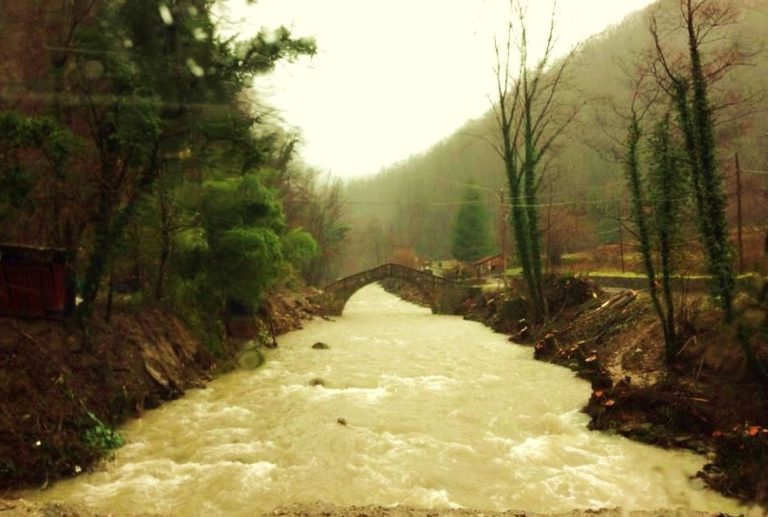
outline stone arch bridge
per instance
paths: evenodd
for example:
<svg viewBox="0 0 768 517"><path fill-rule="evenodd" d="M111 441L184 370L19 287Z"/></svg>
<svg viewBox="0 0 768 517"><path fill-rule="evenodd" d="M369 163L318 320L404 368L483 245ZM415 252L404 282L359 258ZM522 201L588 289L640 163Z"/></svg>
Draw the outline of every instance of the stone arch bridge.
<svg viewBox="0 0 768 517"><path fill-rule="evenodd" d="M479 288L458 283L421 271L393 263L389 263L344 278L327 285L323 294L317 299L327 315L341 315L347 301L354 292L371 283L390 278L394 278L406 281L421 291L429 303L434 314L455 314L457 310L463 301L479 292Z"/></svg>

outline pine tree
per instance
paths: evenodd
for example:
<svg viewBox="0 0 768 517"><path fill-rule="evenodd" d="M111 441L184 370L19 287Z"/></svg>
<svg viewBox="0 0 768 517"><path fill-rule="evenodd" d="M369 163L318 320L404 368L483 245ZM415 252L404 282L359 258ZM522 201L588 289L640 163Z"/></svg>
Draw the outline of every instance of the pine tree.
<svg viewBox="0 0 768 517"><path fill-rule="evenodd" d="M489 216L480 192L476 187L471 187L466 190L462 204L457 214L454 226L452 247L451 252L454 258L463 261L474 261L490 253L491 249L489 233Z"/></svg>

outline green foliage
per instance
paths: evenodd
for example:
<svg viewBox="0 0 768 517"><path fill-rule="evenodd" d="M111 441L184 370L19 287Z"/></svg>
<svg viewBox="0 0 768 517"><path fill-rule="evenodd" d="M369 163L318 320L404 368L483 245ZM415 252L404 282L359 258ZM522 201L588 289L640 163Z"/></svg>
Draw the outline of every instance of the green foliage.
<svg viewBox="0 0 768 517"><path fill-rule="evenodd" d="M185 289L175 283L176 292L196 292L213 318L220 312L209 310L230 301L254 307L261 291L285 273L279 240L286 227L280 203L253 171L265 165L275 147L274 129L266 136L254 137L255 118L242 108L241 92L250 87L254 75L270 71L278 60L316 51L312 40L293 38L288 30L282 28L269 35L263 32L247 42L218 40L208 4L184 0L167 4L159 17L157 0L138 0L101 5L94 10L93 23L86 23L76 32L77 47L99 51L74 55L71 62L81 73L70 77L78 79L94 144L98 151L100 178L92 221L93 229L83 287L82 319L87 320L106 271L131 254L136 276L140 276L140 266L156 260L152 291L155 299L162 299L166 285L178 273L170 269L181 264ZM179 210L179 195L192 164L204 182L191 211ZM174 235L193 227L203 228L205 245L177 258ZM156 245L143 250L134 245L120 246L130 232L136 236L156 236ZM246 277L236 286L232 275L238 268ZM230 261L224 254L230 252L236 255ZM188 251L181 242L181 255Z"/></svg>
<svg viewBox="0 0 768 517"><path fill-rule="evenodd" d="M480 192L476 187L470 187L466 189L462 204L459 209L454 225L451 252L454 258L463 261L473 261L489 254L492 249L489 236L489 216Z"/></svg>
<svg viewBox="0 0 768 517"><path fill-rule="evenodd" d="M33 185L33 182L29 175L21 167L12 165L5 165L0 172L0 219L4 219L11 213L20 209L28 203L28 197Z"/></svg>
<svg viewBox="0 0 768 517"><path fill-rule="evenodd" d="M587 103L576 120L552 149L542 165L540 202L588 213L588 218L579 229L588 238L576 239L565 248L565 252L578 251L593 241L616 245L618 238L615 206L627 203L622 165L615 160L618 149L614 140L622 138L616 133L612 107L619 107L633 92L627 78L628 56L646 56L649 49L648 16L651 12L659 13L663 35L678 24L672 17L679 15L680 2L665 1L633 14L609 29L582 42L569 73L568 86L556 102L562 107ZM462 197L466 171L473 171L473 180L479 185L496 190L502 187L508 192L503 164L491 144L499 144L493 112L470 121L433 147L387 168L378 175L350 181L347 188L352 233L355 237L350 255L362 263L374 265L376 256L386 255L406 243L419 255L439 259L449 256L452 237L445 224L456 216L453 207ZM733 106L733 102L750 97L736 92L760 92L768 70L768 60L757 57L745 60L750 66L732 68L712 92L713 104L732 106L715 112L721 117L716 137L738 137L728 147L737 148L745 168L764 171L768 165L764 135L768 133L768 117L761 116L768 104L768 97L753 94L747 105ZM725 48L741 36L757 47L764 46L768 35L768 2L751 2L736 24L715 32L718 41L709 46L710 56L716 59L728 55ZM753 200L749 209L745 203L745 225L761 226L766 220L761 188L751 187L744 192ZM566 218L547 219L548 208L541 208L541 230L567 227L571 221ZM685 49L675 36L669 35L670 62L674 64ZM376 246L372 244L367 230L374 223L382 230ZM492 221L501 220L501 214L493 206ZM759 186L764 176L748 175ZM638 65L644 70L649 63L645 60ZM714 62L709 71L720 70ZM659 107L666 110L668 103L662 102ZM748 109L753 115L745 118Z"/></svg>
<svg viewBox="0 0 768 517"><path fill-rule="evenodd" d="M51 117L27 116L15 111L0 112L0 220L4 220L12 214L35 209L34 204L30 198L34 188L45 174L61 175L74 145L74 139L71 133L58 125Z"/></svg>
<svg viewBox="0 0 768 517"><path fill-rule="evenodd" d="M216 266L211 276L216 283L216 287L228 301L232 301L252 311L257 307L261 293L279 278L284 266L280 239L271 229L260 227L247 227L228 230L223 234L213 255Z"/></svg>
<svg viewBox="0 0 768 517"><path fill-rule="evenodd" d="M285 218L275 194L262 183L262 174L251 172L241 176L226 176L207 181L193 189L190 184L179 200L185 211L197 215L186 219L190 222L175 233L171 246L174 250L168 296L172 303L195 327L204 329L214 343L219 328L216 321L228 312L250 314L257 309L263 292L291 273L291 260L298 264L316 254L316 245L311 236L298 229L286 231Z"/></svg>
<svg viewBox="0 0 768 517"><path fill-rule="evenodd" d="M311 186L300 196L301 202L301 210L299 216L300 226L310 233L318 245L318 253L301 267L302 274L308 284L323 287L330 281L338 276L341 264L342 250L346 242L349 229L341 195L341 184L339 180L330 181L324 185L315 183L310 175Z"/></svg>
<svg viewBox="0 0 768 517"><path fill-rule="evenodd" d="M282 237L282 244L284 255L287 261L291 263L296 270L300 270L312 260L317 257L320 251L319 247L316 241L310 233L302 229L294 228Z"/></svg>
<svg viewBox="0 0 768 517"><path fill-rule="evenodd" d="M114 429L106 425L91 412L86 410L86 412L93 425L87 429L83 436L83 440L90 448L105 451L119 448L125 444L123 437Z"/></svg>
<svg viewBox="0 0 768 517"><path fill-rule="evenodd" d="M314 40L293 37L288 29L264 30L247 41L218 35L211 3L198 0L133 0L114 2L77 2L46 16L45 41L58 42L25 84L37 84L35 92L15 91L21 112L0 112L0 237L65 248L82 299L77 316L85 331L104 297L108 317L113 297L125 304L127 290L133 300L170 305L214 347L223 336L221 319L229 311L254 312L266 290L335 257L345 234L338 187L316 191L312 182L292 203L307 207L303 221L283 209L290 192L269 182L271 177L287 170L292 156L282 148L286 135L249 106L244 93L253 96L254 76L272 71L278 61L316 53ZM19 33L2 41L11 44L9 70L14 71L24 57L15 48ZM22 9L20 13L36 24L39 10ZM301 171L302 178L314 178L312 171ZM98 440L99 426L88 437ZM48 92L44 101L37 90ZM12 25L23 28L25 19Z"/></svg>
<svg viewBox="0 0 768 517"><path fill-rule="evenodd" d="M204 227L211 240L216 241L221 231L238 226L264 225L276 232L282 232L285 224L280 204L273 192L264 186L258 173L248 173L243 176L206 181L203 187L203 204L201 213Z"/></svg>
<svg viewBox="0 0 768 517"><path fill-rule="evenodd" d="M657 124L649 143L650 157L647 178L649 198L657 231L659 235L660 246L674 246L676 240L680 237L681 227L681 218L686 207L689 194L688 183L689 177L685 157L680 144L673 136L669 118L665 116Z"/></svg>

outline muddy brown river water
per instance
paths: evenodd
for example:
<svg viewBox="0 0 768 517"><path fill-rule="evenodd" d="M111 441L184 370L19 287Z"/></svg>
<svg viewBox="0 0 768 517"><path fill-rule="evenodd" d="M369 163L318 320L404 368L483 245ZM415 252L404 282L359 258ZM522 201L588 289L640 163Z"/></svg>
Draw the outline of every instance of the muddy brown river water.
<svg viewBox="0 0 768 517"><path fill-rule="evenodd" d="M130 514L141 512L184 516L255 515L281 505L322 501L338 505L406 505L424 508L470 508L501 511L509 509L556 513L575 509L621 507L628 510L685 509L739 513L745 509L707 489L690 477L705 463L704 458L690 453L665 451L586 429L587 417L579 411L590 395L590 386L566 369L534 361L531 349L515 345L481 325L451 316L439 316L398 299L374 284L357 292L336 322L316 321L279 339L279 349L268 352L266 365L257 370L240 370L211 382L208 387L151 412L121 429L127 443L102 470L59 483L45 491L24 494L27 499L77 503L100 511ZM329 350L312 350L317 340L329 344ZM310 385L319 378L325 385Z"/></svg>

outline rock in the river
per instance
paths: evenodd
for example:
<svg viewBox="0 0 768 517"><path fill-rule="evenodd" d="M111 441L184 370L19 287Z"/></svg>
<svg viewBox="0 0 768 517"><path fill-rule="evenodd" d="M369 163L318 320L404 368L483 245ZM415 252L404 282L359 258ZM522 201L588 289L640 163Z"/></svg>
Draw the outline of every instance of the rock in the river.
<svg viewBox="0 0 768 517"><path fill-rule="evenodd" d="M337 423L341 425L346 426L347 425L347 421L342 417L341 417L337 419Z"/></svg>
<svg viewBox="0 0 768 517"><path fill-rule="evenodd" d="M251 350L246 350L241 353L238 358L238 363L241 368L246 369L252 370L257 368L264 363L264 357L259 350L255 349L249 349Z"/></svg>
<svg viewBox="0 0 768 517"><path fill-rule="evenodd" d="M316 342L316 343L312 345L312 348L316 350L325 350L330 348L327 344L320 342Z"/></svg>
<svg viewBox="0 0 768 517"><path fill-rule="evenodd" d="M325 386L325 382L323 379L319 378L313 378L313 379L309 381L309 385L314 387L319 386Z"/></svg>

